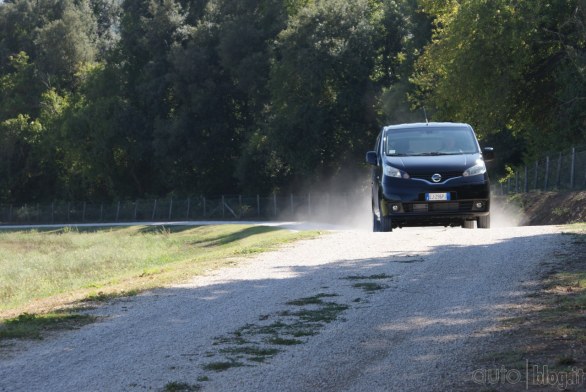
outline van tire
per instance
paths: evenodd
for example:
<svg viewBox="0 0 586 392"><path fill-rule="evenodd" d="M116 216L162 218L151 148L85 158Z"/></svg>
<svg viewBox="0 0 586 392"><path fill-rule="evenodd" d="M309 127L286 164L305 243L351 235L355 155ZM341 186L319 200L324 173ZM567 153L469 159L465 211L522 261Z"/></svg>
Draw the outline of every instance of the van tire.
<svg viewBox="0 0 586 392"><path fill-rule="evenodd" d="M381 216L380 223L380 231L385 232L392 232L392 224L391 217L387 216Z"/></svg>
<svg viewBox="0 0 586 392"><path fill-rule="evenodd" d="M490 227L490 215L485 215L487 216L482 216L478 217L478 225L477 223L478 228L485 229L489 229Z"/></svg>
<svg viewBox="0 0 586 392"><path fill-rule="evenodd" d="M462 228L469 229L474 229L475 227L475 221L473 220L464 220L464 222L462 224Z"/></svg>
<svg viewBox="0 0 586 392"><path fill-rule="evenodd" d="M373 212L373 232L380 232L380 223L376 215Z"/></svg>

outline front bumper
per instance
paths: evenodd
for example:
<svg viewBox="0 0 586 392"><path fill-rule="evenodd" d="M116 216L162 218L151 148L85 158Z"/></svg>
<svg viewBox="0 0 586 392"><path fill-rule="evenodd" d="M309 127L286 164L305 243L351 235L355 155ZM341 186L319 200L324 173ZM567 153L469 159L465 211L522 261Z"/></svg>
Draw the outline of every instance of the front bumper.
<svg viewBox="0 0 586 392"><path fill-rule="evenodd" d="M382 194L380 200L380 215L390 217L394 227L433 225L461 225L464 220L473 220L480 216L487 216L490 211L490 188L487 176L480 175L475 178L459 177L440 184L434 184L427 181L415 179L398 179L386 177L383 183ZM449 193L451 200L443 201L426 201L426 193Z"/></svg>

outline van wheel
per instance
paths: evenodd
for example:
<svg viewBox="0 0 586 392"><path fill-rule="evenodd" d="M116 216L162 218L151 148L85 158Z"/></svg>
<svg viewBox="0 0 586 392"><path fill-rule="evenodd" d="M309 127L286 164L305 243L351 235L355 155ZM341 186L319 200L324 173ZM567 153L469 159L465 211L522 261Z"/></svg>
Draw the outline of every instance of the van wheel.
<svg viewBox="0 0 586 392"><path fill-rule="evenodd" d="M380 232L380 223L377 218L377 217L373 212L373 232Z"/></svg>
<svg viewBox="0 0 586 392"><path fill-rule="evenodd" d="M478 228L486 229L490 228L490 215L486 215L488 216L484 216L478 217Z"/></svg>
<svg viewBox="0 0 586 392"><path fill-rule="evenodd" d="M462 225L463 228L468 229L474 229L475 227L475 221L465 220Z"/></svg>
<svg viewBox="0 0 586 392"><path fill-rule="evenodd" d="M381 216L380 223L380 231L385 232L392 232L392 226L391 217L387 216Z"/></svg>

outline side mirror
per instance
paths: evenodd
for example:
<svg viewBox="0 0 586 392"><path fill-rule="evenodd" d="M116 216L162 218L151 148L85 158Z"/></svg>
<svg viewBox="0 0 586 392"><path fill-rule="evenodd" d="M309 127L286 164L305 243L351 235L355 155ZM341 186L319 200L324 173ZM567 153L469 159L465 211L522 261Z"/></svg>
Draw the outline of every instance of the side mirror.
<svg viewBox="0 0 586 392"><path fill-rule="evenodd" d="M366 161L368 164L376 166L378 163L377 155L375 151L370 151L366 153Z"/></svg>
<svg viewBox="0 0 586 392"><path fill-rule="evenodd" d="M494 160L495 156L494 149L491 147L486 147L484 148L483 149L483 157L485 161L489 161Z"/></svg>

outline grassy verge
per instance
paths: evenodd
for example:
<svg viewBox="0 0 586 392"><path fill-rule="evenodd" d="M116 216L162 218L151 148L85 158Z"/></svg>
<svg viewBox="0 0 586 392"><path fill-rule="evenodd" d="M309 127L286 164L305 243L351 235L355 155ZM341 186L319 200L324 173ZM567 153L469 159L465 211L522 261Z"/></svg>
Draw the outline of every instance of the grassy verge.
<svg viewBox="0 0 586 392"><path fill-rule="evenodd" d="M51 330L74 329L94 321L96 317L88 315L78 314L67 312L55 312L39 315L23 314L13 319L5 321L0 327L0 340L5 339L42 339L44 333Z"/></svg>
<svg viewBox="0 0 586 392"><path fill-rule="evenodd" d="M566 238L564 248L556 254L557 258L550 263L543 265L544 272L539 288L532 294L530 304L520 317L506 320L502 326L503 332L499 336L493 350L482 355L474 365L475 369L462 387L462 390L497 391L514 391L522 389L532 391L557 390L577 391L586 389L586 257L586 223L567 225L565 234Z"/></svg>
<svg viewBox="0 0 586 392"><path fill-rule="evenodd" d="M3 328L21 313L42 313L84 300L101 301L122 295L131 295L144 290L183 280L206 271L234 264L236 258L270 250L288 242L317 236L319 232L293 232L272 227L241 225L221 225L194 227L150 227L140 226L124 228L64 229L40 231L0 231L0 320L5 320Z"/></svg>

